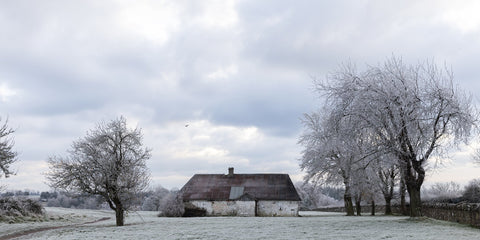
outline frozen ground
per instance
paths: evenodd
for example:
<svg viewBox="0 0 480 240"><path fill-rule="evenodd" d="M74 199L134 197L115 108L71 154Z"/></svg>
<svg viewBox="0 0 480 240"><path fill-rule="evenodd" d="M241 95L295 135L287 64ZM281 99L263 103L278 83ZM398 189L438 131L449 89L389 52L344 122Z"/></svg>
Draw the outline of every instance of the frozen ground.
<svg viewBox="0 0 480 240"><path fill-rule="evenodd" d="M34 228L50 227L62 225L65 227L30 234L15 239L139 239L295 239L434 239L439 240L446 239L465 240L478 239L480 235L480 230L457 224L427 219L419 221L413 221L405 217L379 216L347 217L337 213L319 213L301 212L306 217L274 218L248 217L220 217L198 218L157 218L155 212L143 212L128 214L125 227L115 227L114 212L106 211L78 210L55 208L47 208L47 212L51 215L52 221L38 223L18 224L12 224L0 223L0 237L16 232L20 232ZM111 219L95 223L79 224L110 216Z"/></svg>

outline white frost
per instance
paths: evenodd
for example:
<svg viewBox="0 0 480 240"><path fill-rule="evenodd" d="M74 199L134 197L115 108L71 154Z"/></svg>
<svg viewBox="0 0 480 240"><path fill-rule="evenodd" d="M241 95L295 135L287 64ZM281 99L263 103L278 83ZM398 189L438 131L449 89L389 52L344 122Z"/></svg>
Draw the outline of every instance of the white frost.
<svg viewBox="0 0 480 240"><path fill-rule="evenodd" d="M375 216L347 217L340 213L330 213L300 212L305 217L218 217L196 218L162 218L156 217L156 212L146 212L130 213L126 220L126 226L115 228L114 211L75 210L56 208L47 208L48 213L62 216L74 222L88 221L105 217L112 217L108 220L96 223L45 231L21 237L21 239L160 239L403 239L434 239L439 240L446 239L465 240L476 239L480 234L480 230L457 224L433 220L411 221L408 217L388 216ZM25 224L12 224L0 223L0 236L23 229ZM52 221L44 223L32 223L31 226L35 226L48 224L55 227L65 222Z"/></svg>

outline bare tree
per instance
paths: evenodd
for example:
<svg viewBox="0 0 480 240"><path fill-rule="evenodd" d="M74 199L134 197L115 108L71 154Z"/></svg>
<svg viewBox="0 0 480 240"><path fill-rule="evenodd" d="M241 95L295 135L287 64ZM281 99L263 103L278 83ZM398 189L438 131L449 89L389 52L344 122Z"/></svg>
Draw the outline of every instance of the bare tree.
<svg viewBox="0 0 480 240"><path fill-rule="evenodd" d="M148 192L146 197L143 202L142 206L142 210L147 211L159 211L161 204L161 200L169 194L170 194L170 191L163 187L159 185L152 190Z"/></svg>
<svg viewBox="0 0 480 240"><path fill-rule="evenodd" d="M424 191L428 198L433 201L451 201L457 199L462 195L462 191L460 186L461 185L452 181L450 182L439 182L432 184L429 188Z"/></svg>
<svg viewBox="0 0 480 240"><path fill-rule="evenodd" d="M471 181L470 181L466 187L465 185L465 189L463 195L462 193L462 198L465 202L466 201L473 203L477 203L480 202L480 179L475 179Z"/></svg>
<svg viewBox="0 0 480 240"><path fill-rule="evenodd" d="M14 132L14 130L8 127L8 120L6 120L0 128L0 169L3 174L3 176L7 178L14 173L10 168L13 163L17 161L17 157L18 153L13 150L14 142L11 136Z"/></svg>
<svg viewBox="0 0 480 240"><path fill-rule="evenodd" d="M362 212L362 202L369 202L372 208L372 215L375 215L375 200L379 197L379 192L378 179L375 173L375 164L377 163L374 158L364 158L364 161L360 161L362 165L358 165L355 170L353 174L354 177L352 178L354 181L352 185L352 190L354 197L357 216L360 216Z"/></svg>
<svg viewBox="0 0 480 240"><path fill-rule="evenodd" d="M373 171L377 173L377 181L376 181L385 201L385 215L391 215L392 213L391 202L394 197L394 190L396 185L399 180L399 171L400 171L398 167L395 163L391 161L392 155L384 155L375 160L377 161L372 166Z"/></svg>
<svg viewBox="0 0 480 240"><path fill-rule="evenodd" d="M337 148L335 135L333 129L329 129L329 122L323 119L319 114L304 114L303 124L305 129L298 142L304 147L302 155L300 166L302 170L307 172L306 179L307 181L311 180L315 182L334 183L338 183L343 182L345 188L344 197L344 202L347 215L350 216L354 215L352 198L351 177L352 167L351 158L347 156L343 156L341 150Z"/></svg>
<svg viewBox="0 0 480 240"><path fill-rule="evenodd" d="M365 132L361 129L356 129L350 120L339 115L338 109L328 110L326 108L323 115L316 113L304 115L303 123L305 128L304 132L300 137L299 142L304 148L300 165L301 169L307 173L306 180L311 180L315 182L332 183L343 183L345 188L344 198L345 208L348 216L354 215L352 197L357 196L358 203L362 200L359 196L360 187L359 183L363 181L364 174L358 174L359 170L365 168L375 152L370 149L368 137L365 137Z"/></svg>
<svg viewBox="0 0 480 240"><path fill-rule="evenodd" d="M116 212L116 226L124 226L124 213L130 209L136 198L148 185L150 176L145 161L150 158L150 150L143 147L141 130L139 128L129 129L125 118L121 117L108 123L102 122L93 130L87 133L85 137L73 142L72 148L68 152L68 156L51 156L48 161L50 169L47 175L51 187L73 192L94 195L101 195L112 209Z"/></svg>
<svg viewBox="0 0 480 240"><path fill-rule="evenodd" d="M305 209L312 210L320 207L331 206L338 206L341 202L337 200L332 197L325 194L323 189L319 186L308 182L300 182L295 184L295 187L302 200L300 203L300 208Z"/></svg>
<svg viewBox="0 0 480 240"><path fill-rule="evenodd" d="M473 159L474 163L480 166L480 148L476 148L478 149L475 149L473 156Z"/></svg>
<svg viewBox="0 0 480 240"><path fill-rule="evenodd" d="M376 67L369 66L363 73L358 75L354 66L345 66L325 82L316 81L316 85L318 90L332 100L332 104L343 106L343 115L355 121L355 126L360 129L369 129L379 148L384 152L394 155L402 172L406 187L410 197L410 217L422 216L420 190L425 178L425 166L430 157L434 154L442 154L447 147L469 139L476 117L471 106L471 100L455 87L453 83L453 75L447 70L441 70L435 65L428 63L419 64L415 66L406 66L400 59L393 58ZM347 101L348 105L340 105Z"/></svg>

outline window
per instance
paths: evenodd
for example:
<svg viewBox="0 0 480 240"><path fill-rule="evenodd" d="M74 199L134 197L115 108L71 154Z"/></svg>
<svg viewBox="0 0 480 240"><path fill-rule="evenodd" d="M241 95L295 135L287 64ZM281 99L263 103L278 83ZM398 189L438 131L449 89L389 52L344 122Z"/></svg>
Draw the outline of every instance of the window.
<svg viewBox="0 0 480 240"><path fill-rule="evenodd" d="M244 187L234 187L232 186L230 191L229 200L233 200L238 198L242 196L244 192Z"/></svg>

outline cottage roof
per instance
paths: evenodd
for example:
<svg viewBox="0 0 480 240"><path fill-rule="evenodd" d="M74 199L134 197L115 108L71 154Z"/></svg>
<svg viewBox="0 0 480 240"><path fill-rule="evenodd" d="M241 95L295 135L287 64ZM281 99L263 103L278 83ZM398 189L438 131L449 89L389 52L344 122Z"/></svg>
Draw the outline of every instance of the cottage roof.
<svg viewBox="0 0 480 240"><path fill-rule="evenodd" d="M181 190L184 201L197 200L215 200L219 201L245 199L268 200L300 201L301 200L288 174L233 174L233 170L229 175L219 174L197 174L192 177Z"/></svg>

